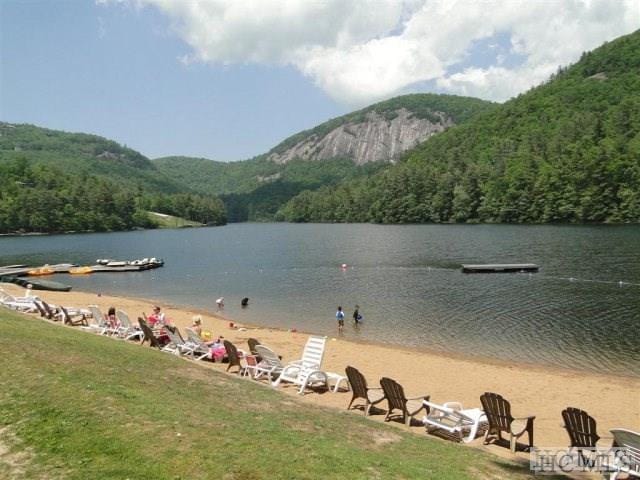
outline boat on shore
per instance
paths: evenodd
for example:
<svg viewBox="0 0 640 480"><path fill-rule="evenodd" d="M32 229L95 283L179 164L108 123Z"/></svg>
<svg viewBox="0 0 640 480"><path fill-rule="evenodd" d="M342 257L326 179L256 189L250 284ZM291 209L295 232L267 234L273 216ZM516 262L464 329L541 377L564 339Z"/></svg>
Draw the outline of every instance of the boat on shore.
<svg viewBox="0 0 640 480"><path fill-rule="evenodd" d="M84 274L88 274L93 273L93 271L92 267L88 266L83 266L79 267L69 268L69 274L75 275Z"/></svg>
<svg viewBox="0 0 640 480"><path fill-rule="evenodd" d="M93 271L136 271L145 270L162 267L164 264L164 260L153 257L151 258L145 258L128 261L124 261L109 259L97 259L96 261L97 265L93 267Z"/></svg>
<svg viewBox="0 0 640 480"><path fill-rule="evenodd" d="M48 266L44 266L42 267L30 270L26 273L30 276L39 276L50 275L56 272L55 271L54 269Z"/></svg>
<svg viewBox="0 0 640 480"><path fill-rule="evenodd" d="M0 276L0 282L13 283L26 288L30 288L36 290L67 292L73 288L68 285L49 280L28 278L22 278L14 276Z"/></svg>

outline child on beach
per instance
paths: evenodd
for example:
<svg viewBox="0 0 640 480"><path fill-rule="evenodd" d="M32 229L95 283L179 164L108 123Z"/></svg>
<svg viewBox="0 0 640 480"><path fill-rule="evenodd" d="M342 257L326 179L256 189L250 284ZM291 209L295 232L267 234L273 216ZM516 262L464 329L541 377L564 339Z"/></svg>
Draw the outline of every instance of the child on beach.
<svg viewBox="0 0 640 480"><path fill-rule="evenodd" d="M338 306L336 314L336 318L338 322L338 332L342 332L344 325L344 316L345 316L341 306Z"/></svg>

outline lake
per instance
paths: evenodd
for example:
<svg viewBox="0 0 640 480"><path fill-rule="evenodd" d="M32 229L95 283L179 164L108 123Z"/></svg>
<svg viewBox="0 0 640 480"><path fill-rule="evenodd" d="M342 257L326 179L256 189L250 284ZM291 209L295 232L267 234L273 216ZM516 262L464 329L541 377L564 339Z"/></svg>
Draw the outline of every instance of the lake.
<svg viewBox="0 0 640 480"><path fill-rule="evenodd" d="M345 337L480 357L640 376L640 226L409 225L391 226L360 224L244 224L212 228L47 236L0 238L0 265L59 263L93 264L97 258L131 259L156 256L166 261L165 268L130 274L56 275L54 279L83 290L147 298L216 312L215 298L225 296L224 316L241 322L337 336L335 309L341 304L346 312ZM541 266L539 274L463 274L459 266L464 263L535 263ZM351 324L351 313L357 303L365 320L358 329ZM239 307L243 296L251 298L248 308Z"/></svg>

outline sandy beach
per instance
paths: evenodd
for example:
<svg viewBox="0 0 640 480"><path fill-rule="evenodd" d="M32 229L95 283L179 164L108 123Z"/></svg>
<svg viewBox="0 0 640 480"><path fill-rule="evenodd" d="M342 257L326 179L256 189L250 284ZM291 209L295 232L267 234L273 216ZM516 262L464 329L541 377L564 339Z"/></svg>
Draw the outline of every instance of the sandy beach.
<svg viewBox="0 0 640 480"><path fill-rule="evenodd" d="M640 379L527 365L507 364L495 361L464 358L430 353L412 349L349 341L348 329L343 337L328 339L323 369L344 374L344 368L348 365L355 366L364 374L371 386L377 386L380 376L390 377L402 384L408 396L430 395L433 402L459 401L467 408L480 406L479 396L486 391L498 392L510 401L514 416L535 415L535 445L541 447L567 447L568 437L562 426L561 411L568 406L577 407L587 411L597 420L599 435L607 437L611 428L621 427L640 431ZM222 335L242 349L248 350L246 339L255 337L283 357L283 362L299 358L309 332L291 332L242 324L230 329L230 320L210 313L160 304L168 318L181 329L190 326L193 315L202 315L204 331L209 331L215 336ZM150 314L153 302L142 299L117 297L77 291L65 293L34 292L45 300L57 305L84 307L91 304L98 305L103 311L112 306L126 311L133 320L144 313ZM288 386L279 389L308 402L344 410L351 397L349 393L309 393L298 397L296 387ZM474 447L483 448L498 454L508 453L508 450L494 446L483 446L481 437L469 444ZM11 284L0 284L4 290L17 296L24 294L24 289ZM201 362L204 367L224 371L227 365ZM423 427L410 427L411 431L425 436ZM375 421L382 421L384 415L373 415ZM603 446L608 446L610 441L606 438L600 441ZM354 411L353 415L362 415L361 411Z"/></svg>

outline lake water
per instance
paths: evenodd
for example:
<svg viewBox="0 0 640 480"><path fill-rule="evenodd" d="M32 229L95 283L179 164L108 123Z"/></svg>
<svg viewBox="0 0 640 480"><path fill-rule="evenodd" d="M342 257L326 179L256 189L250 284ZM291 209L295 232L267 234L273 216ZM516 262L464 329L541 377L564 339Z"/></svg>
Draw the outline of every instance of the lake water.
<svg viewBox="0 0 640 480"><path fill-rule="evenodd" d="M165 268L139 273L80 276L56 275L54 279L83 290L150 298L179 305L193 306L215 312L215 298L225 296L224 315L237 321L337 336L335 311L338 304L347 310L345 337L490 358L640 376L640 226L417 225L413 226L286 224L233 224L226 227L95 234L0 238L0 265L59 263L93 264L97 258L133 259L154 256L166 260ZM462 274L461 263L538 263L542 271L534 274ZM350 316L356 303L365 317L362 327L353 328ZM250 297L250 307L241 309L240 299Z"/></svg>

